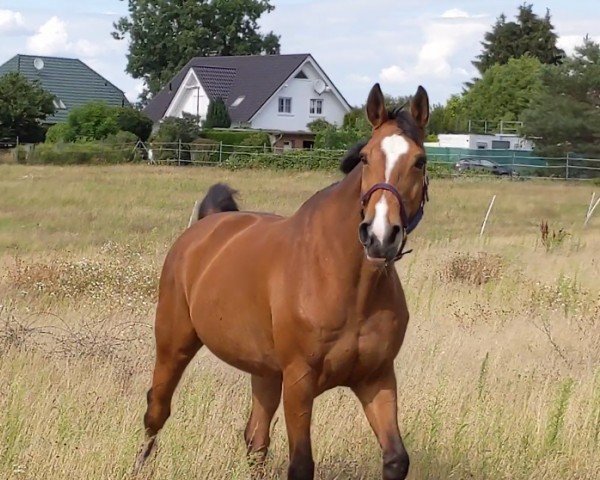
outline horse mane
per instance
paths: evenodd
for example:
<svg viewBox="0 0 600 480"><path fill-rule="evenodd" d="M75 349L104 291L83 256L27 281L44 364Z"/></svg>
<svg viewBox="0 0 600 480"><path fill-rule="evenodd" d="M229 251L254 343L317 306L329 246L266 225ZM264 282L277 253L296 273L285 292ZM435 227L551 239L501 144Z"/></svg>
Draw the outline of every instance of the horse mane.
<svg viewBox="0 0 600 480"><path fill-rule="evenodd" d="M395 120L398 126L408 138L412 140L418 145L422 145L423 141L422 136L422 132L409 112L403 110L404 106L388 111L388 117ZM367 140L361 140L349 149L341 160L340 167L341 171L345 174L350 173L361 160L360 156L360 152L368 142Z"/></svg>

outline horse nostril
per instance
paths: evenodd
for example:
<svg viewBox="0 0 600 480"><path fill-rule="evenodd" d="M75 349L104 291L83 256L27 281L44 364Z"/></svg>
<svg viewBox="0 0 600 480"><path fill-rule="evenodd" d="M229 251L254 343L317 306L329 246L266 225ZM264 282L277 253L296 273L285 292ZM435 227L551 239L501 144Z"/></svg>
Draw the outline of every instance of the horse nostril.
<svg viewBox="0 0 600 480"><path fill-rule="evenodd" d="M368 229L369 229L370 224L367 222L362 222L359 226L359 239L362 245L367 246L370 242L370 237Z"/></svg>
<svg viewBox="0 0 600 480"><path fill-rule="evenodd" d="M400 233L401 229L399 225L394 225L392 228L389 241L390 241L390 244L394 244L396 240L398 234Z"/></svg>

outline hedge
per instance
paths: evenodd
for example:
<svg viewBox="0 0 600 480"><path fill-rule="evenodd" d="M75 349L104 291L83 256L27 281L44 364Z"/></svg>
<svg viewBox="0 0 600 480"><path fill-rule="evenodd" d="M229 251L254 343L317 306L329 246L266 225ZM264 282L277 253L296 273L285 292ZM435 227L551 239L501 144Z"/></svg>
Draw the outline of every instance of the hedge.
<svg viewBox="0 0 600 480"><path fill-rule="evenodd" d="M242 153L235 153L225 160L223 167L235 170L247 168L254 169L269 169L302 171L307 170L334 170L339 168L340 162L344 152L332 150L290 150L279 153L272 153L272 152L248 154Z"/></svg>
<svg viewBox="0 0 600 480"><path fill-rule="evenodd" d="M41 144L37 145L29 154L26 159L21 159L21 163L34 164L54 164L59 165L82 164L115 164L141 161L140 153L135 149L133 144L126 145L85 142L87 143L73 143Z"/></svg>
<svg viewBox="0 0 600 480"><path fill-rule="evenodd" d="M280 153L267 153L251 154L233 153L223 164L224 167L234 170L241 169L264 169L287 170L303 171L310 170L337 170L340 165L341 159L346 152L342 150L325 150L318 149L314 150L291 150ZM427 167L428 175L432 178L447 177L453 173L452 164L437 164L430 163Z"/></svg>
<svg viewBox="0 0 600 480"><path fill-rule="evenodd" d="M269 137L268 134L260 132L253 132L251 131L247 132L223 130L213 130L209 129L202 132L202 137L219 142L222 142L223 145L234 146L245 144L244 141L250 138L254 139L253 143L256 145L256 139L262 137L262 142L258 143L258 147L263 144L270 145Z"/></svg>

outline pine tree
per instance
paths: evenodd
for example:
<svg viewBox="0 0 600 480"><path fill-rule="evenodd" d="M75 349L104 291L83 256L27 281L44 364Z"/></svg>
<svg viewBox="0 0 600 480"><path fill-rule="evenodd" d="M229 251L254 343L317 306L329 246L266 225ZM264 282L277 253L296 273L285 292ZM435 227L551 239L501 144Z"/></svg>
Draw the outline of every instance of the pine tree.
<svg viewBox="0 0 600 480"><path fill-rule="evenodd" d="M207 129L214 128L229 128L231 124L231 120L226 106L222 98L217 98L210 101L207 114L207 117L203 125L203 127Z"/></svg>
<svg viewBox="0 0 600 480"><path fill-rule="evenodd" d="M515 22L507 22L504 14L499 16L491 31L486 33L482 43L483 51L472 63L482 74L495 64L507 64L510 58L518 58L526 54L537 59L543 64L559 64L564 56L564 51L557 47L557 35L554 31L554 27L551 21L550 12L547 8L544 18L541 18L534 13L532 4L525 4L520 6Z"/></svg>

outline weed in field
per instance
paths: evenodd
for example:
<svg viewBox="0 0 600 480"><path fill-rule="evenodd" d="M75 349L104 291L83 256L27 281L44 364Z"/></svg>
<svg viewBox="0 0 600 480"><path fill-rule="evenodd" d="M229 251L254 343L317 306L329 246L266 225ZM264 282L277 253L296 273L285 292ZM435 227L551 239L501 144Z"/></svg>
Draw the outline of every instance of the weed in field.
<svg viewBox="0 0 600 480"><path fill-rule="evenodd" d="M550 252L558 248L563 245L566 239L572 235L562 228L557 231L554 230L550 231L548 225L548 221L542 221L540 225L540 236L542 245L546 248L546 252Z"/></svg>
<svg viewBox="0 0 600 480"><path fill-rule="evenodd" d="M82 258L74 260L60 258L50 262L27 262L17 257L8 272L8 285L23 295L43 295L50 298L61 299L81 300L92 303L115 302L114 307L130 307L137 305L149 307L154 305L157 292L157 268L153 265L148 265L139 254L125 250L125 254L117 254L111 251L111 245L100 250L102 254L98 259Z"/></svg>
<svg viewBox="0 0 600 480"><path fill-rule="evenodd" d="M461 282L473 285L482 285L494 280L499 280L502 276L504 264L501 256L484 252L480 252L475 254L467 253L457 253L446 263L438 273L441 279L447 281L454 281Z"/></svg>

